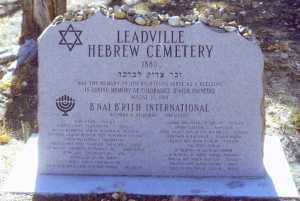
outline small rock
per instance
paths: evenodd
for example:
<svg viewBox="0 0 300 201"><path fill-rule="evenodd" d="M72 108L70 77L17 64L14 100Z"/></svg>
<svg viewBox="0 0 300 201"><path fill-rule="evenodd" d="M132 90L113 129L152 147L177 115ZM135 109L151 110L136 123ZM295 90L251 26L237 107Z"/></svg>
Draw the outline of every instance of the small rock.
<svg viewBox="0 0 300 201"><path fill-rule="evenodd" d="M247 39L250 40L251 40L252 36L249 32L247 32L242 35L242 36Z"/></svg>
<svg viewBox="0 0 300 201"><path fill-rule="evenodd" d="M2 90L1 94L7 97L10 97L11 95L11 89L7 89L3 91Z"/></svg>
<svg viewBox="0 0 300 201"><path fill-rule="evenodd" d="M237 30L237 28L233 26L224 26L224 29L228 32L233 32Z"/></svg>
<svg viewBox="0 0 300 201"><path fill-rule="evenodd" d="M129 8L127 12L128 17L129 16L133 16L136 15L136 10L133 8Z"/></svg>
<svg viewBox="0 0 300 201"><path fill-rule="evenodd" d="M135 19L135 23L139 25L146 25L146 21L144 17L142 16L137 16Z"/></svg>
<svg viewBox="0 0 300 201"><path fill-rule="evenodd" d="M24 80L21 84L22 87L24 87L28 86L28 83L25 81Z"/></svg>
<svg viewBox="0 0 300 201"><path fill-rule="evenodd" d="M238 28L239 32L242 34L246 32L247 28L243 26L239 25Z"/></svg>
<svg viewBox="0 0 300 201"><path fill-rule="evenodd" d="M136 14L141 15L146 15L150 13L149 4L147 3L139 3L137 4L132 7L135 11Z"/></svg>
<svg viewBox="0 0 300 201"><path fill-rule="evenodd" d="M114 200L118 200L120 197L119 193L114 193L113 192L112 197Z"/></svg>
<svg viewBox="0 0 300 201"><path fill-rule="evenodd" d="M71 12L68 12L64 14L64 19L68 21L72 20L73 16Z"/></svg>
<svg viewBox="0 0 300 201"><path fill-rule="evenodd" d="M198 17L199 21L203 22L204 24L208 24L208 20L207 17L206 17L203 15L199 15Z"/></svg>
<svg viewBox="0 0 300 201"><path fill-rule="evenodd" d="M197 21L198 17L195 15L186 15L185 17L186 21L193 22Z"/></svg>
<svg viewBox="0 0 300 201"><path fill-rule="evenodd" d="M288 59L289 57L290 56L286 53L281 53L281 55L280 55L282 59Z"/></svg>
<svg viewBox="0 0 300 201"><path fill-rule="evenodd" d="M114 8L114 17L117 19L125 19L126 17L126 13L120 8L122 7L116 6Z"/></svg>
<svg viewBox="0 0 300 201"><path fill-rule="evenodd" d="M236 26L237 26L237 22L235 21L231 21L227 23L229 24L227 25Z"/></svg>
<svg viewBox="0 0 300 201"><path fill-rule="evenodd" d="M128 11L130 7L129 6L125 4L126 5L122 5L121 8L124 12L128 12Z"/></svg>
<svg viewBox="0 0 300 201"><path fill-rule="evenodd" d="M225 9L226 8L223 7L219 8L219 15L221 15L221 16L225 13Z"/></svg>
<svg viewBox="0 0 300 201"><path fill-rule="evenodd" d="M240 13L242 16L246 16L247 12L245 11L240 11Z"/></svg>
<svg viewBox="0 0 300 201"><path fill-rule="evenodd" d="M210 22L214 20L214 16L213 15L209 15L207 19L209 20L207 21L211 21Z"/></svg>
<svg viewBox="0 0 300 201"><path fill-rule="evenodd" d="M121 201L127 201L127 196L124 194L122 194L121 199Z"/></svg>
<svg viewBox="0 0 300 201"><path fill-rule="evenodd" d="M82 21L84 19L82 15L78 15L76 16L75 16L74 20L77 21Z"/></svg>
<svg viewBox="0 0 300 201"><path fill-rule="evenodd" d="M169 25L174 26L180 26L181 24L181 20L179 16L173 16L169 18L168 21Z"/></svg>
<svg viewBox="0 0 300 201"><path fill-rule="evenodd" d="M142 1L140 0L123 0L124 3L131 6L132 5L136 4Z"/></svg>
<svg viewBox="0 0 300 201"><path fill-rule="evenodd" d="M165 14L159 14L158 16L160 21L164 22L168 21L169 17L169 15L168 14L164 15Z"/></svg>
<svg viewBox="0 0 300 201"><path fill-rule="evenodd" d="M154 26L160 25L161 21L160 23L160 20L152 20L151 25Z"/></svg>
<svg viewBox="0 0 300 201"><path fill-rule="evenodd" d="M150 4L151 3L158 6L164 6L171 2L171 0L150 0Z"/></svg>
<svg viewBox="0 0 300 201"><path fill-rule="evenodd" d="M200 15L200 12L196 9L198 8L194 8L193 10L193 14L196 15Z"/></svg>
<svg viewBox="0 0 300 201"><path fill-rule="evenodd" d="M98 0L97 4L98 3L101 5L108 5L113 2L111 1L113 0Z"/></svg>

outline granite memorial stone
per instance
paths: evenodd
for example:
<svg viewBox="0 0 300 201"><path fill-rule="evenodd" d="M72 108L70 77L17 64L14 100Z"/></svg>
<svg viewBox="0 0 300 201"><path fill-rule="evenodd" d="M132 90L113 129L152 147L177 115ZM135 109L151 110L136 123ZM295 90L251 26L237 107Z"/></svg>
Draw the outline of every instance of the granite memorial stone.
<svg viewBox="0 0 300 201"><path fill-rule="evenodd" d="M126 21L119 21L107 18L101 14L97 14L86 21L78 22L64 22L58 25L51 25L42 35L39 40L39 127L40 131L39 148L39 173L47 174L114 175L179 176L234 176L257 177L264 175L263 160L263 143L264 121L262 108L263 98L263 57L261 51L255 42L246 40L237 33L217 33L201 23L186 27L174 27L163 25L152 27L137 26Z"/></svg>

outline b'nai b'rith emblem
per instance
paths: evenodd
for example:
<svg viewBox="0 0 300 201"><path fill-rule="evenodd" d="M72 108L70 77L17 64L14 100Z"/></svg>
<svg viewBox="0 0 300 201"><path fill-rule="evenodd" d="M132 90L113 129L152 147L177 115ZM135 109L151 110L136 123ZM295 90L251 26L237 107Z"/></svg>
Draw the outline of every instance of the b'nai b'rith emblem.
<svg viewBox="0 0 300 201"><path fill-rule="evenodd" d="M75 105L75 99L72 98L72 97L65 95L63 96L62 96L56 99L56 105L57 109L61 111L62 113L63 111L63 115L61 116L68 116L68 112L72 111L74 109Z"/></svg>

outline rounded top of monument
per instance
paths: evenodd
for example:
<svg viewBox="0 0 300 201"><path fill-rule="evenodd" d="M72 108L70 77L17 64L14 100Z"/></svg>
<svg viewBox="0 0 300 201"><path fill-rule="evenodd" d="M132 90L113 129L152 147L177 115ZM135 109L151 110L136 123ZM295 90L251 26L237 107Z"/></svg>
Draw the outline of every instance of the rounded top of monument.
<svg viewBox="0 0 300 201"><path fill-rule="evenodd" d="M185 15L181 14L180 16L174 15L173 16L168 13L164 14L152 11L144 4L134 7L130 7L126 4L121 6L118 5L112 6L92 4L82 8L78 10L72 10L67 12L63 15L56 17L51 25L57 25L64 21L83 21L88 19L93 16L97 13L101 13L109 18L116 20L126 20L134 24L141 26L157 26L163 24L176 27L183 27L190 26L195 24L200 23L215 31L220 33L235 32L241 35L248 40L253 40L254 38L251 30L247 27L242 26L237 24L235 21L227 23L223 22L221 23L215 18L211 15L206 16L205 14L201 13L194 9L192 14Z"/></svg>

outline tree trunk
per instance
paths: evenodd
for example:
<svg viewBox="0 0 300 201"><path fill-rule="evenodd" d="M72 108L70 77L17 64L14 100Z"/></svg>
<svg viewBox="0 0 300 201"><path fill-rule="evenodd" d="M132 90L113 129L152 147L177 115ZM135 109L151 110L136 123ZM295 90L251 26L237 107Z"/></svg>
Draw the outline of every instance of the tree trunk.
<svg viewBox="0 0 300 201"><path fill-rule="evenodd" d="M23 9L23 17L21 34L20 43L22 44L24 43L26 39L33 38L37 38L36 34L33 34L38 32L37 28L38 28L34 22L33 15L33 0L24 0L22 5Z"/></svg>
<svg viewBox="0 0 300 201"><path fill-rule="evenodd" d="M22 31L20 41L21 45L25 40L30 39L37 39L38 37L41 33L51 22L55 17L62 14L66 12L66 0L23 0L23 14Z"/></svg>
<svg viewBox="0 0 300 201"><path fill-rule="evenodd" d="M56 16L61 15L65 13L67 9L67 0L57 0L55 1L56 3Z"/></svg>

